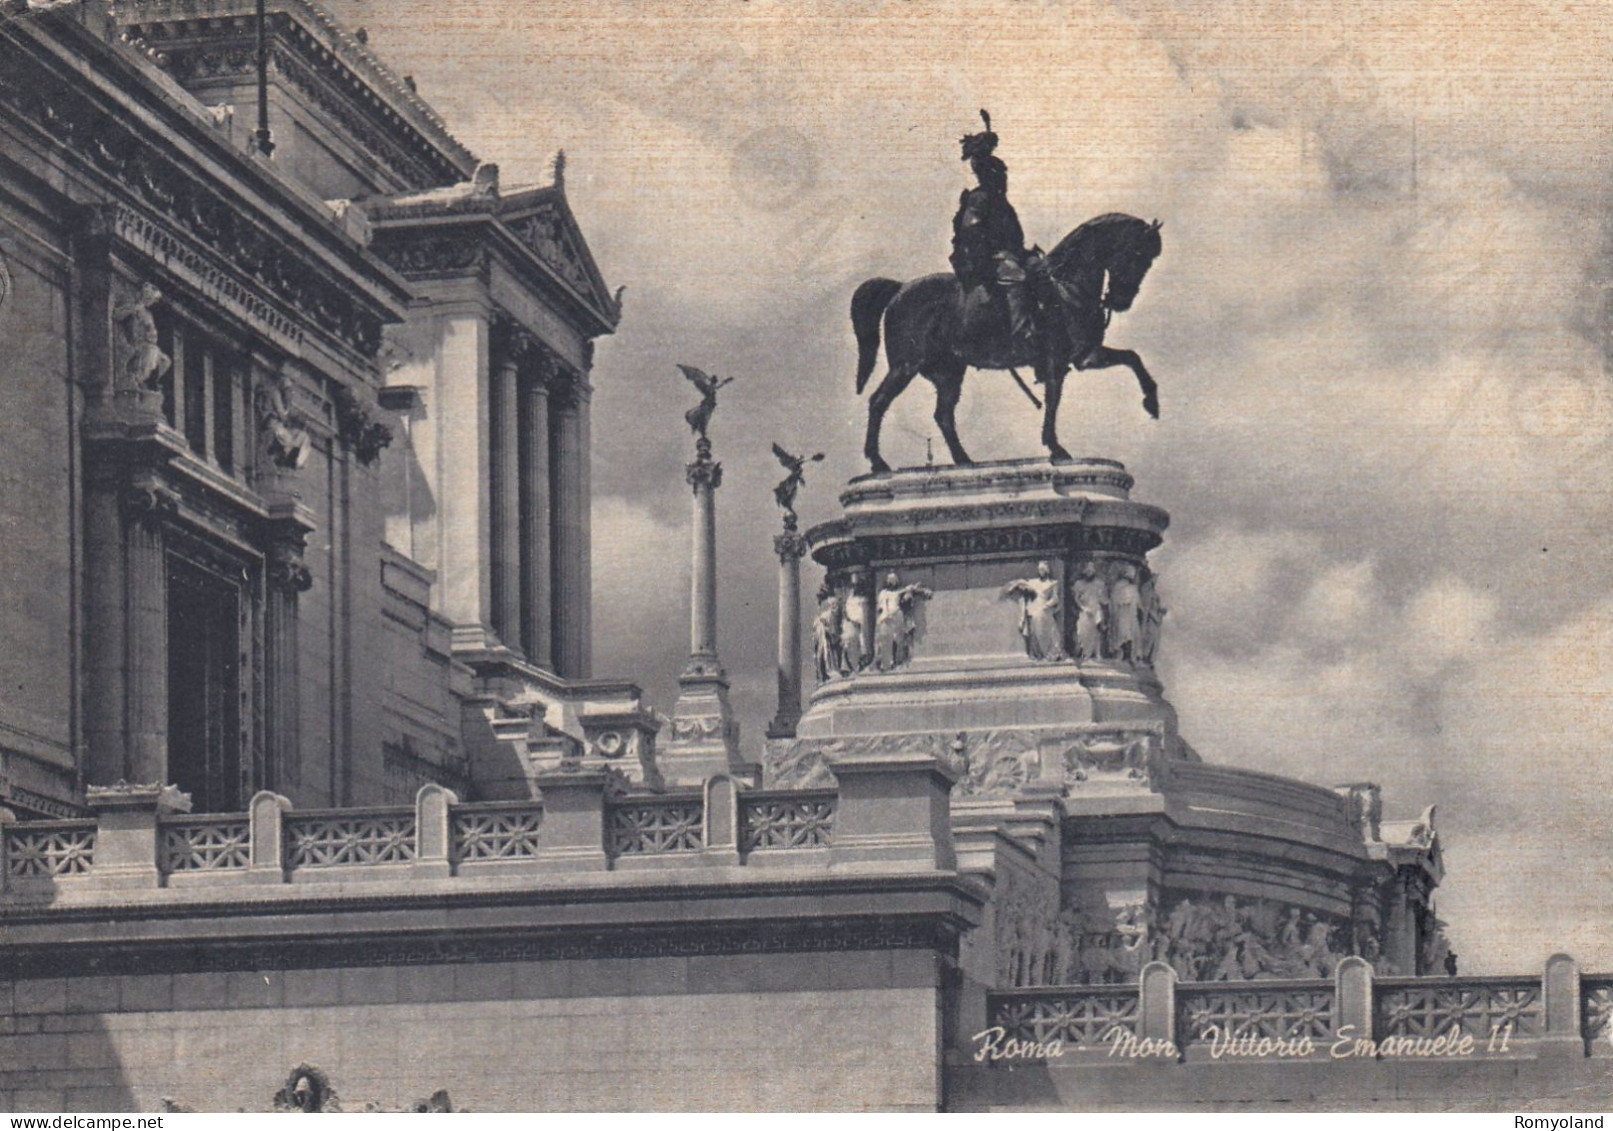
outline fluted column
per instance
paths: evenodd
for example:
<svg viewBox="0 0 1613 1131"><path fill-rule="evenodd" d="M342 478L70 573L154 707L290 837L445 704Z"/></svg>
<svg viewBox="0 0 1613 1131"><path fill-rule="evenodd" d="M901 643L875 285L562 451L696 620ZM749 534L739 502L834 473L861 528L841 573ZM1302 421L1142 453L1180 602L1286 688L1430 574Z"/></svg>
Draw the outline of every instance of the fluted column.
<svg viewBox="0 0 1613 1131"><path fill-rule="evenodd" d="M549 386L536 374L522 385L520 402L521 534L523 647L529 660L538 667L552 669L555 665L552 635L553 571L551 536L552 495L550 482L551 464L549 436Z"/></svg>
<svg viewBox="0 0 1613 1131"><path fill-rule="evenodd" d="M769 738L792 737L801 714L801 678L800 562L806 551L806 542L796 531L792 515L787 517L785 531L774 538L774 548L779 561L779 602L777 676L777 712L767 732Z"/></svg>
<svg viewBox="0 0 1613 1131"><path fill-rule="evenodd" d="M520 649L523 628L521 606L521 524L519 478L520 413L518 407L518 370L510 350L506 347L494 361L490 378L490 425L491 575L492 625L505 647Z"/></svg>

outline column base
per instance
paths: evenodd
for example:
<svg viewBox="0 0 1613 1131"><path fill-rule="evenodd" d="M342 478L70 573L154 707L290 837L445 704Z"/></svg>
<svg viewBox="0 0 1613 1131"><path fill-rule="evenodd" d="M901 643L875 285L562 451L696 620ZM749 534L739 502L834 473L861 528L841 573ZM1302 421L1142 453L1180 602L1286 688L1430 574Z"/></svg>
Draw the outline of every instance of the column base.
<svg viewBox="0 0 1613 1131"><path fill-rule="evenodd" d="M714 656L693 658L679 679L680 690L668 727L669 739L657 759L667 786L696 785L717 774L727 774L754 784L759 778L760 766L742 760L739 747L739 727L728 699L728 682L720 661Z"/></svg>

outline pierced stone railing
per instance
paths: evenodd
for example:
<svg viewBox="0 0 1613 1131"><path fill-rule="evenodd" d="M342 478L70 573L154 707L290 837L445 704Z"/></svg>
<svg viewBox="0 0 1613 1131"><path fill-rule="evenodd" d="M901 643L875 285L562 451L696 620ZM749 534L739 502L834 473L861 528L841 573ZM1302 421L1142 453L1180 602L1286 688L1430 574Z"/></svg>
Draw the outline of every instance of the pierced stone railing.
<svg viewBox="0 0 1613 1131"><path fill-rule="evenodd" d="M1583 1020L1583 1037L1593 1055L1613 1055L1613 976L1584 976L1581 981L1581 1013Z"/></svg>
<svg viewBox="0 0 1613 1131"><path fill-rule="evenodd" d="M1251 1036L1286 1041L1308 1036L1316 1040L1330 1035L1335 997L1334 983L1324 980L1264 980L1245 983L1187 983L1176 986L1179 1043L1184 1046L1220 1039L1233 1039Z"/></svg>
<svg viewBox="0 0 1613 1131"><path fill-rule="evenodd" d="M931 758L904 754L842 766L837 791L750 791L729 774L714 775L699 790L624 793L621 776L604 768L555 770L538 776L542 800L461 805L454 793L434 783L421 788L412 807L295 811L287 799L265 790L252 797L246 813L187 815L184 796L171 786L121 784L87 791L94 820L20 822L0 808L0 903L94 905L109 892L170 891L156 899L202 899L213 885L393 884L445 880L467 873L516 885L553 874L711 867L820 868L837 864L951 872L956 862L947 815L951 770Z"/></svg>
<svg viewBox="0 0 1613 1131"><path fill-rule="evenodd" d="M452 858L458 863L492 861L525 860L536 858L539 848L539 835L543 814L541 806L528 802L486 803L452 807L451 816Z"/></svg>
<svg viewBox="0 0 1613 1131"><path fill-rule="evenodd" d="M742 850L746 852L827 847L831 844L838 797L833 791L801 792L770 791L743 794L740 811Z"/></svg>
<svg viewBox="0 0 1613 1131"><path fill-rule="evenodd" d="M1524 977L1491 977L1483 978L1397 978L1380 980L1375 987L1376 1031L1386 1037L1435 1038L1450 1034L1467 1035L1486 1043L1493 1034L1507 1032L1510 1041L1535 1039L1545 1034L1544 988L1540 979Z"/></svg>
<svg viewBox="0 0 1613 1131"><path fill-rule="evenodd" d="M1376 978L1361 958L1345 958L1331 980L1256 980L1244 982L1179 983L1171 967L1154 961L1143 968L1139 982L1126 985L1042 987L987 994L988 1031L973 1036L975 1061L1040 1059L1052 1062L1071 1053L1099 1049L1118 1061L1142 1059L1249 1063L1261 1059L1400 1059L1512 1057L1534 1058L1613 1055L1613 974L1581 976L1573 959L1554 954L1540 976Z"/></svg>
<svg viewBox="0 0 1613 1131"><path fill-rule="evenodd" d="M701 796L640 797L624 798L609 806L609 850L612 856L647 855L701 851L705 846L705 808Z"/></svg>
<svg viewBox="0 0 1613 1131"><path fill-rule="evenodd" d="M85 875L92 869L97 836L97 825L95 821L70 820L38 822L6 828L4 839L5 877L9 880L36 880Z"/></svg>
<svg viewBox="0 0 1613 1131"><path fill-rule="evenodd" d="M290 870L411 863L417 856L417 822L413 811L376 810L333 810L299 813L288 816L285 821L286 867Z"/></svg>
<svg viewBox="0 0 1613 1131"><path fill-rule="evenodd" d="M1115 1031L1135 1037L1139 1033L1140 993L1136 985L1062 987L1054 990L1022 990L991 995L988 1024L1000 1028L1007 1039L1044 1046L1058 1040L1067 1049L1099 1049L1112 1044Z"/></svg>
<svg viewBox="0 0 1613 1131"><path fill-rule="evenodd" d="M159 868L165 874L201 872L245 871L250 865L251 823L248 813L171 818L162 820L159 826L161 839Z"/></svg>

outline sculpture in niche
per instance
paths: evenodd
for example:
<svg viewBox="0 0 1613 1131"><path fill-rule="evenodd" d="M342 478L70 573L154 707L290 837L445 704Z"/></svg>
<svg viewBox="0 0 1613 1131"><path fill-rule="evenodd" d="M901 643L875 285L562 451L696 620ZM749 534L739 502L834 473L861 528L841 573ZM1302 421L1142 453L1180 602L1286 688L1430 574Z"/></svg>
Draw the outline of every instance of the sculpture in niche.
<svg viewBox="0 0 1613 1131"><path fill-rule="evenodd" d="M701 400L696 406L685 413L685 418L694 434L701 440L707 440L710 422L717 406L717 392L724 386L732 382L734 378L720 379L692 366L678 364L679 369L701 394Z"/></svg>
<svg viewBox="0 0 1613 1131"><path fill-rule="evenodd" d="M793 531L798 523L793 504L804 481L804 467L807 462L820 462L826 457L821 451L809 457L793 455L776 443L771 446L775 456L789 474L774 487L776 503L785 514L785 527Z"/></svg>
<svg viewBox="0 0 1613 1131"><path fill-rule="evenodd" d="M162 297L160 289L148 283L142 285L137 297L114 307L112 318L118 329L115 363L119 390L132 391L147 389L168 372L172 364L171 358L159 347L159 335L152 308Z"/></svg>
<svg viewBox="0 0 1613 1131"><path fill-rule="evenodd" d="M1107 617L1106 608L1108 598L1107 587L1098 574L1096 563L1090 560L1082 563L1078 579L1071 588L1071 598L1075 613L1074 639L1076 659L1081 660L1101 659L1103 652L1103 633Z"/></svg>
<svg viewBox="0 0 1613 1131"><path fill-rule="evenodd" d="M887 574L885 584L878 594L875 627L874 660L879 670L886 671L902 667L911 660L914 642L922 636L922 604L933 596L933 591L920 584L901 585L897 573Z"/></svg>
<svg viewBox="0 0 1613 1131"><path fill-rule="evenodd" d="M1140 625L1139 658L1141 663L1149 667L1153 666L1159 645L1163 619L1168 611L1160 602L1157 591L1158 575L1150 571L1145 574L1140 586Z"/></svg>
<svg viewBox="0 0 1613 1131"><path fill-rule="evenodd" d="M1141 619L1141 600L1136 567L1128 563L1122 566L1109 592L1109 655L1130 665L1138 662Z"/></svg>
<svg viewBox="0 0 1613 1131"><path fill-rule="evenodd" d="M826 585L819 589L817 597L819 608L813 623L813 641L816 672L819 684L844 673L845 656L842 637L843 599L832 589Z"/></svg>
<svg viewBox="0 0 1613 1131"><path fill-rule="evenodd" d="M1028 656L1033 660L1056 661L1066 659L1062 643L1060 581L1054 578L1049 563L1038 562L1036 577L1012 580L1003 587L1001 595L1004 599L1017 599L1020 607L1019 630Z"/></svg>
<svg viewBox="0 0 1613 1131"><path fill-rule="evenodd" d="M289 378L283 373L265 379L258 385L257 406L260 435L264 454L273 465L284 470L299 470L306 464L311 450L311 438L305 428L301 413L291 406Z"/></svg>

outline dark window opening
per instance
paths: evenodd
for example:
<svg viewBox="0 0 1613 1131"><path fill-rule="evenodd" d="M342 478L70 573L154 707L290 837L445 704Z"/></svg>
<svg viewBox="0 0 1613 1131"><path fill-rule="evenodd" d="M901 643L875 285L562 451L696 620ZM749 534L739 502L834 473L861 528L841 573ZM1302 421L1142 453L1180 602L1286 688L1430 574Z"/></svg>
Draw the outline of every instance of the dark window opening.
<svg viewBox="0 0 1613 1131"><path fill-rule="evenodd" d="M240 619L242 594L235 584L182 560L170 558L168 573L168 700L169 780L191 795L196 812L234 812L244 807L246 793L242 776Z"/></svg>

